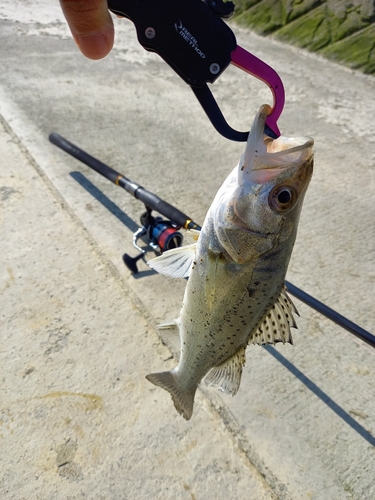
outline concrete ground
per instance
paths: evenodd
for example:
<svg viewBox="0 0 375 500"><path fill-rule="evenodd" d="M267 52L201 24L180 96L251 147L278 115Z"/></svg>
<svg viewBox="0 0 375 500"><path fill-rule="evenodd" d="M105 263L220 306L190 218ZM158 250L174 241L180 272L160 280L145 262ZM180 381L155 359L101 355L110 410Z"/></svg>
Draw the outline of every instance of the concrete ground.
<svg viewBox="0 0 375 500"><path fill-rule="evenodd" d="M116 19L117 36L115 48L104 61L87 61L75 47L58 6L49 1L3 0L0 6L0 277L1 378L0 395L0 496L6 499L224 499L347 499L372 500L375 496L375 351L296 300L301 316L294 346L249 347L240 391L233 399L212 389L198 390L193 420L186 422L175 412L168 394L145 381L145 374L174 367L179 343L174 332L156 331L156 324L178 316L185 283L152 273L142 261L140 275L132 276L122 263L122 253L137 254L131 243L143 205L48 142L48 133L57 132L119 171L182 209L200 223L222 180L237 162L244 145L223 140L213 129L189 88L155 55L146 53L138 44L131 22ZM286 107L279 124L284 135L311 135L316 140L315 173L304 204L299 233L288 275L290 281L374 333L375 251L374 205L375 197L375 79L343 68L315 56L235 28L239 44L277 69L286 87ZM229 122L239 129L248 128L258 107L271 99L267 87L235 68L229 68L212 88Z"/></svg>

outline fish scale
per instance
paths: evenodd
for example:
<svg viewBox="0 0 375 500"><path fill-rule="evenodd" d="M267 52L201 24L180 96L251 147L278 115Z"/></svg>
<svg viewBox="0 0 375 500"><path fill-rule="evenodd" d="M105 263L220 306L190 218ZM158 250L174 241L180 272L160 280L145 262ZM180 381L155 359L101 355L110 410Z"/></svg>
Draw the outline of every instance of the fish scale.
<svg viewBox="0 0 375 500"><path fill-rule="evenodd" d="M216 195L206 216L196 244L168 251L149 262L150 267L169 276L178 277L189 277L179 318L173 322L179 329L181 346L179 363L172 371L146 375L149 381L165 389L171 394L176 409L188 421L192 415L196 390L202 379L208 385L217 387L228 394L235 395L239 389L247 344L292 343L290 328L297 327L293 316L296 310L285 291L284 280L296 237L299 218L305 193L312 175L313 164L312 139L307 137L269 139L264 136L265 121L271 109L266 105L261 107L251 128L245 152L237 166L226 179Z"/></svg>

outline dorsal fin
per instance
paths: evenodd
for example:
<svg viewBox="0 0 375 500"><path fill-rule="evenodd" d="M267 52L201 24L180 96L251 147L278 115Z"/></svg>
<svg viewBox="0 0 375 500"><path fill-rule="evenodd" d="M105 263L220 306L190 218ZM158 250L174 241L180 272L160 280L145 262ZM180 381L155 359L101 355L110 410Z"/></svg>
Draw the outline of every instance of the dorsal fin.
<svg viewBox="0 0 375 500"><path fill-rule="evenodd" d="M241 380L242 370L245 363L245 354L246 346L242 346L236 353L223 363L217 367L213 367L204 378L204 383L209 386L217 386L224 392L233 396L236 394L239 388Z"/></svg>
<svg viewBox="0 0 375 500"><path fill-rule="evenodd" d="M161 255L147 262L150 268L155 270L158 272L167 276L178 278L184 278L189 277L191 268L195 259L196 243L190 245L169 250L165 252Z"/></svg>
<svg viewBox="0 0 375 500"><path fill-rule="evenodd" d="M249 344L256 344L260 345L265 344L273 344L279 342L294 344L293 343L290 327L297 328L293 313L298 315L298 311L287 294L285 286L284 287L279 298L262 319L259 324L255 332L249 339Z"/></svg>

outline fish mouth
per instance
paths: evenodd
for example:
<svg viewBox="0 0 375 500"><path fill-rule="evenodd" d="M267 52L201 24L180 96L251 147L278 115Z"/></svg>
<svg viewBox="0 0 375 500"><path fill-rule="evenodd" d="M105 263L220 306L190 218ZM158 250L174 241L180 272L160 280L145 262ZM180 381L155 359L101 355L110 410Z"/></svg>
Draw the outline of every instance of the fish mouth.
<svg viewBox="0 0 375 500"><path fill-rule="evenodd" d="M273 109L268 105L262 105L256 116L250 131L245 151L241 159L239 166L238 179L240 184L247 180L253 182L262 184L271 180L285 170L293 167L297 167L308 163L313 154L312 149L314 142L311 137L289 137L281 136L275 140L265 136L264 131L266 119Z"/></svg>

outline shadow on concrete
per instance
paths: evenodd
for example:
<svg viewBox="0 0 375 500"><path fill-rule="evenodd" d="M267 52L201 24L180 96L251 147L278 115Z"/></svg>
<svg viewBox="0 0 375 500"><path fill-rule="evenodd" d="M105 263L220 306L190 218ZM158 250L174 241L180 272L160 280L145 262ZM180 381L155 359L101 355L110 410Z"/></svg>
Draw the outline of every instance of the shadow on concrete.
<svg viewBox="0 0 375 500"><path fill-rule="evenodd" d="M77 182L98 201L106 208L121 222L131 231L134 233L139 229L139 225L123 211L99 189L86 177L80 172L75 171L70 173L70 176ZM139 279L156 274L156 271L149 269L149 270L132 273L132 275L135 279ZM141 259L146 262L145 255ZM154 256L154 254L150 255L149 260Z"/></svg>
<svg viewBox="0 0 375 500"><path fill-rule="evenodd" d="M158 273L154 270L150 270L152 269L144 271L139 271L139 272L135 274L133 273L134 280L135 279L139 279L151 276L156 274ZM152 258L151 256L150 259Z"/></svg>
<svg viewBox="0 0 375 500"><path fill-rule="evenodd" d="M101 191L86 177L80 172L75 171L70 173L70 176L77 182L96 199L106 208L119 220L131 231L133 232L138 231L139 225L124 212L111 200Z"/></svg>
<svg viewBox="0 0 375 500"><path fill-rule="evenodd" d="M346 412L345 410L334 401L310 379L305 375L292 363L275 349L274 347L268 345L262 347L286 368L306 386L310 390L318 397L338 416L346 422L349 426L366 440L370 445L375 446L375 437Z"/></svg>

